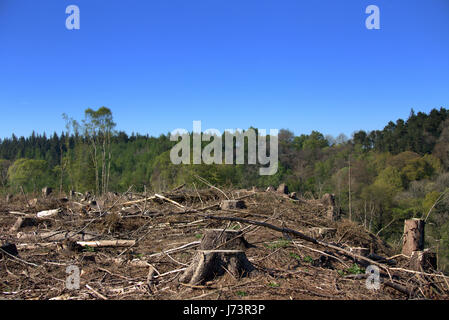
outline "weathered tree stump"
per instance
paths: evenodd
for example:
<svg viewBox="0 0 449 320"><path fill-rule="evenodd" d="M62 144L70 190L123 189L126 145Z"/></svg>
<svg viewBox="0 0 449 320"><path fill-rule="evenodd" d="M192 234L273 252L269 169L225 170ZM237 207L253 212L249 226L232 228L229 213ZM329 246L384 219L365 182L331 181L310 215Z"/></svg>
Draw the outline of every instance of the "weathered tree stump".
<svg viewBox="0 0 449 320"><path fill-rule="evenodd" d="M238 278L249 275L254 269L253 265L248 260L244 251L238 250L198 250L191 264L180 278L180 282L194 284L200 284L213 279L218 276L222 276L228 271L233 277Z"/></svg>
<svg viewBox="0 0 449 320"><path fill-rule="evenodd" d="M413 251L411 255L409 267L413 270L418 271L433 271L437 269L437 258L435 253L427 249L428 250L418 251Z"/></svg>
<svg viewBox="0 0 449 320"><path fill-rule="evenodd" d="M295 192L293 192L289 194L289 198L296 200L298 200L297 193Z"/></svg>
<svg viewBox="0 0 449 320"><path fill-rule="evenodd" d="M288 188L286 184L282 183L281 186L280 184L277 190L278 193L286 194L288 195L289 193Z"/></svg>
<svg viewBox="0 0 449 320"><path fill-rule="evenodd" d="M317 227L314 227L310 228L304 233L311 237L316 239L320 239L331 238L335 236L337 230L334 228Z"/></svg>
<svg viewBox="0 0 449 320"><path fill-rule="evenodd" d="M49 196L53 191L54 190L50 187L46 187L42 188L42 194L44 198Z"/></svg>
<svg viewBox="0 0 449 320"><path fill-rule="evenodd" d="M19 217L14 224L10 229L10 232L16 232L20 230L21 228L31 226L35 226L39 224L39 219L32 217L28 217L24 216L26 217Z"/></svg>
<svg viewBox="0 0 449 320"><path fill-rule="evenodd" d="M222 210L233 209L242 209L246 207L244 201L242 200L225 200L221 203L220 207Z"/></svg>
<svg viewBox="0 0 449 320"><path fill-rule="evenodd" d="M404 255L411 256L413 251L422 251L424 248L424 228L425 224L424 220L418 219L411 219L405 220L404 227L404 231L402 252Z"/></svg>
<svg viewBox="0 0 449 320"><path fill-rule="evenodd" d="M186 269L178 281L183 283L200 284L213 279L226 273L230 273L233 277L238 278L249 275L256 269L247 258L244 250L250 246L243 237L240 231L230 230L223 231L222 229L210 229L205 232L198 250L193 258L191 265Z"/></svg>
<svg viewBox="0 0 449 320"><path fill-rule="evenodd" d="M335 197L333 194L325 193L321 199L321 203L326 207L327 207L326 216L328 220L334 221L339 220L340 216L335 207Z"/></svg>

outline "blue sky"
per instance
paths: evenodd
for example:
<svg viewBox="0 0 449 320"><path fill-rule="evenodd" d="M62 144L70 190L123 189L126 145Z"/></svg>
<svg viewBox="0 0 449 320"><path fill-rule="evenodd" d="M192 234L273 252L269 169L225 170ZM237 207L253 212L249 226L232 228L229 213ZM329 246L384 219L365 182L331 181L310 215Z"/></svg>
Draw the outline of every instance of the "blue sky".
<svg viewBox="0 0 449 320"><path fill-rule="evenodd" d="M118 130L155 135L182 128L192 131L192 120L202 120L203 128L232 129L252 126L267 129L287 128L298 134L318 130L326 134L350 133L358 129L370 130L383 128L389 120L408 117L410 109L427 112L433 108L449 107L449 0L347 0L343 1L325 0L138 0L116 1L94 0L0 0L0 137L28 135L34 130L39 133L61 132L64 128L63 112L80 119L85 109L106 106L112 109ZM69 31L65 26L65 8L72 3L80 7L81 29ZM380 8L380 30L366 30L365 25L365 8L372 3Z"/></svg>

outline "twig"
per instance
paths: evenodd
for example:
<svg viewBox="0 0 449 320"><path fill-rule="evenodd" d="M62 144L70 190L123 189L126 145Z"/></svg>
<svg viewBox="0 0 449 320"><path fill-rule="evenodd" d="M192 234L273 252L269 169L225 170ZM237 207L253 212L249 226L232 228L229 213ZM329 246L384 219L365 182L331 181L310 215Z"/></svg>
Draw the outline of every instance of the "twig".
<svg viewBox="0 0 449 320"><path fill-rule="evenodd" d="M193 241L195 242L188 243L179 247L163 251L159 253L152 254L148 256L150 258L155 257L166 254L167 253L172 253L176 251L180 251L194 246L198 246L201 242L202 241Z"/></svg>
<svg viewBox="0 0 449 320"><path fill-rule="evenodd" d="M101 299L104 300L108 300L108 298L101 294L97 291L95 290L87 284L85 285L88 290L93 293L96 297Z"/></svg>
<svg viewBox="0 0 449 320"><path fill-rule="evenodd" d="M312 251L317 252L324 255L332 258L335 259L341 263L347 268L349 268L349 266L343 261L337 257L326 253L320 250L309 247L298 243L299 242L293 241L293 244L297 246L305 248Z"/></svg>
<svg viewBox="0 0 449 320"><path fill-rule="evenodd" d="M171 203L182 209L185 209L185 206L182 205L177 202L166 197L158 194L155 194L155 198L156 197Z"/></svg>
<svg viewBox="0 0 449 320"><path fill-rule="evenodd" d="M9 253L1 248L0 247L0 251L4 253L10 257L18 261L31 266L36 267L40 267L40 266L30 262L28 262L17 257Z"/></svg>
<svg viewBox="0 0 449 320"><path fill-rule="evenodd" d="M214 186L208 182L208 181L201 177L197 175L194 175L195 177L210 187L215 189L222 193L227 199L228 200L230 200L228 196L220 189Z"/></svg>

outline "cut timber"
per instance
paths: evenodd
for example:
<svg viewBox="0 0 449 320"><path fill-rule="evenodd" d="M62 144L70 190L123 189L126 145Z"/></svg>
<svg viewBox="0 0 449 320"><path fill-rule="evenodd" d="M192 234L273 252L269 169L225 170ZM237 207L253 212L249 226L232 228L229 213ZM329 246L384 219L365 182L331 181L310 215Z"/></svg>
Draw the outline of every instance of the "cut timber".
<svg viewBox="0 0 449 320"><path fill-rule="evenodd" d="M192 263L184 272L178 280L183 283L188 283L193 285L202 284L219 276L221 276L228 272L235 278L239 278L243 276L247 276L255 269L251 263L247 258L245 252L241 250L199 250L194 257Z"/></svg>
<svg viewBox="0 0 449 320"><path fill-rule="evenodd" d="M198 249L201 250L227 249L240 250L244 250L250 246L247 241L243 237L241 231L232 230L214 229L206 229Z"/></svg>
<svg viewBox="0 0 449 320"><path fill-rule="evenodd" d="M72 236L70 235L74 232L65 231L61 232L62 231L52 231L50 232L44 232L38 233L30 232L32 233L18 232L16 236L17 239L30 241L35 241L39 242L43 240L48 241L61 241L66 239L77 240L81 241L85 240L87 241L92 239L96 236L89 234L85 234L84 231Z"/></svg>
<svg viewBox="0 0 449 320"><path fill-rule="evenodd" d="M242 209L246 207L244 201L240 200L225 200L221 203L220 207L222 210L237 209Z"/></svg>
<svg viewBox="0 0 449 320"><path fill-rule="evenodd" d="M203 283L213 279L218 276L222 276L225 273L229 273L236 278L249 275L255 269L246 256L244 250L250 246L243 237L241 231L217 229L206 229L200 245L195 255L191 264L184 272L180 278L180 282L194 285Z"/></svg>
<svg viewBox="0 0 449 320"><path fill-rule="evenodd" d="M426 250L420 251L413 251L411 255L410 262L410 269L417 271L433 271L437 269L437 261L436 254L427 249Z"/></svg>
<svg viewBox="0 0 449 320"><path fill-rule="evenodd" d="M39 218L46 217L48 217L56 215L61 212L61 209L56 209L52 210L48 210L39 212L35 215Z"/></svg>
<svg viewBox="0 0 449 320"><path fill-rule="evenodd" d="M424 228L425 224L424 220L418 219L411 219L409 220L405 220L404 227L404 231L402 253L410 257L413 251L422 251L424 248Z"/></svg>
<svg viewBox="0 0 449 320"><path fill-rule="evenodd" d="M131 246L135 245L135 240L99 240L97 241L77 241L76 244L81 246L96 247L124 247Z"/></svg>

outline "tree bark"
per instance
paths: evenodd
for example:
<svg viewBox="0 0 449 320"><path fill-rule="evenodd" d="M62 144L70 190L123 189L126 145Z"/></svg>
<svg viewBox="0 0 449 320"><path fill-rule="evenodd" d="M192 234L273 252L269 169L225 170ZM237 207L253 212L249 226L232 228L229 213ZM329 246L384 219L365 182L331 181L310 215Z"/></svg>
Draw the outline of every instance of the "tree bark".
<svg viewBox="0 0 449 320"><path fill-rule="evenodd" d="M411 256L413 251L422 251L424 248L424 228L425 224L424 220L420 219L408 219L410 220L405 220L404 227L403 243L402 252L404 255Z"/></svg>

